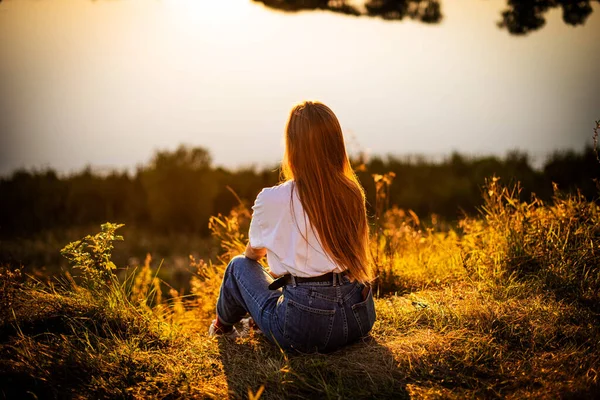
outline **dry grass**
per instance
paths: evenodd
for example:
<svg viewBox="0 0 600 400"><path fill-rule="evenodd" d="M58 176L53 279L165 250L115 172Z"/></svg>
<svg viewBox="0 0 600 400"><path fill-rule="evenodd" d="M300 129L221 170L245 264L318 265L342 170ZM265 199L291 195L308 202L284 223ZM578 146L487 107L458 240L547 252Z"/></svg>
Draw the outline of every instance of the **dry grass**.
<svg viewBox="0 0 600 400"><path fill-rule="evenodd" d="M190 283L192 295L183 297L173 289L165 299L150 259L122 282L115 280L101 286L79 287L71 278L50 286L30 281L15 271L1 270L0 288L0 398L62 398L66 397L159 398L384 398L597 398L600 394L597 377L600 365L600 208L578 196L556 195L553 204L517 201L516 189L508 190L495 179L488 182L481 218L462 220L459 230L449 230L432 220L425 223L409 212L393 208L381 213L372 244L378 270L376 310L379 315L370 339L328 355L285 354L255 332L234 342L206 337L225 261L242 250L250 214L243 207L211 220L211 229L224 248L220 259L213 264L191 258L190 266L196 272Z"/></svg>

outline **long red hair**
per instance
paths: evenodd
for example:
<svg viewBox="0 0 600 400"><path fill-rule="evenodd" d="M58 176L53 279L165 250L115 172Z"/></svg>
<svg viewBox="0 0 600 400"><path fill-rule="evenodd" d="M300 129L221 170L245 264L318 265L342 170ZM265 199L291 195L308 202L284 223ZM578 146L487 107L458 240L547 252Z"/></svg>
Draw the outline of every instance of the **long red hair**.
<svg viewBox="0 0 600 400"><path fill-rule="evenodd" d="M294 106L290 113L285 132L285 152L282 164L282 175L285 180L293 180L302 205L315 232L320 240L321 245L335 263L350 274L351 279L366 282L372 279L371 261L369 254L369 235L367 222L364 191L352 169L346 153L343 135L338 119L330 108L318 101L305 101Z"/></svg>

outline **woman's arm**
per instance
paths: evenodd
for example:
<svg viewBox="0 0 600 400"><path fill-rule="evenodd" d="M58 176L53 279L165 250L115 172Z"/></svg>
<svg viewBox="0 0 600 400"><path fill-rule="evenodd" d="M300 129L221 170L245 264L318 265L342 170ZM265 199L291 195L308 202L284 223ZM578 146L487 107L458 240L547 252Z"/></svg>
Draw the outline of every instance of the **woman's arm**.
<svg viewBox="0 0 600 400"><path fill-rule="evenodd" d="M261 259L261 258L265 256L267 251L266 248L254 248L249 245L251 244L248 244L245 251L245 256L252 259L257 261ZM277 278L280 276L275 274L269 269L266 269L266 270L273 278Z"/></svg>
<svg viewBox="0 0 600 400"><path fill-rule="evenodd" d="M249 243L248 244L245 250L245 255L246 257L257 261L259 260L266 255L267 251L266 248L255 248L251 247Z"/></svg>

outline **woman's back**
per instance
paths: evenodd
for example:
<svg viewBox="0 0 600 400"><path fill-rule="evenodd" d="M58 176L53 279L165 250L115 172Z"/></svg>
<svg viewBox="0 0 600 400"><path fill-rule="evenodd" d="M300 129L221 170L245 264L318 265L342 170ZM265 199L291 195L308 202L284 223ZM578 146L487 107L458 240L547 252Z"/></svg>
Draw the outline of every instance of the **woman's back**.
<svg viewBox="0 0 600 400"><path fill-rule="evenodd" d="M288 181L280 185L263 189L255 201L249 235L250 246L254 248L267 248L267 261L272 273L278 275L290 274L300 277L319 276L331 271L342 272L341 268L332 260L323 248L304 210L293 181Z"/></svg>

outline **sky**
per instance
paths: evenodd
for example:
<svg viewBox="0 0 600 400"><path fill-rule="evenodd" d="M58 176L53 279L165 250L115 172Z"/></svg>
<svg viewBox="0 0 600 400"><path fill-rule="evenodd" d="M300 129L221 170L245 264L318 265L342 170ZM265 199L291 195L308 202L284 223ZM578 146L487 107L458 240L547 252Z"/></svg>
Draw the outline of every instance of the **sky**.
<svg viewBox="0 0 600 400"><path fill-rule="evenodd" d="M436 158L456 151L469 155L503 155L514 149L528 152L538 162L554 150L581 149L591 142L593 123L600 118L600 17L597 4L584 26L574 27L564 24L559 10L549 11L545 27L524 37L513 36L496 26L506 2L501 0L442 1L443 21L433 26L409 20L399 22L313 11L291 14L274 12L250 0L209 1L205 0L5 0L0 3L0 175L6 175L19 168L53 168L62 173L73 173L89 165L98 169L132 169L149 161L156 150L175 149L181 144L206 147L211 153L214 164L231 168L272 165L282 158L285 118L295 102L313 98L328 104L340 119L350 152L364 151L372 155L422 154Z"/></svg>

